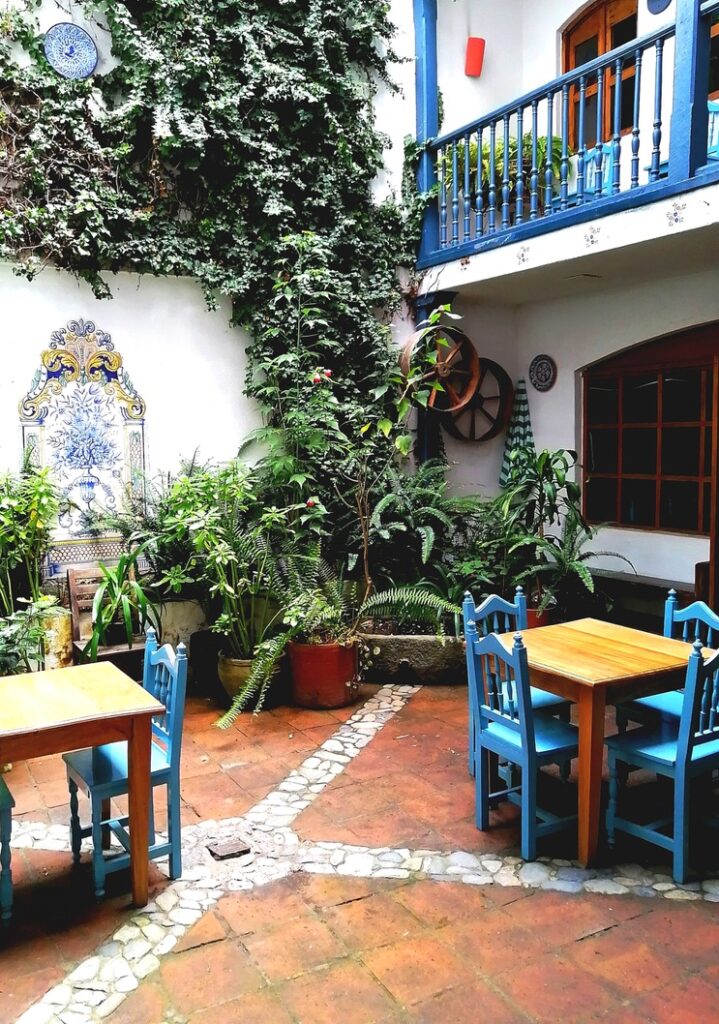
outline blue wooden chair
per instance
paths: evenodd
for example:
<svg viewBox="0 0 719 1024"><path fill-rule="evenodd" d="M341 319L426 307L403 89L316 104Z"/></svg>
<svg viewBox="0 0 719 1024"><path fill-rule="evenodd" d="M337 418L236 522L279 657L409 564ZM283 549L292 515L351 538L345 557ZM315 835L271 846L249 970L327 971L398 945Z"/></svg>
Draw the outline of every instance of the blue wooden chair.
<svg viewBox="0 0 719 1024"><path fill-rule="evenodd" d="M710 101L708 103L708 135L707 142L708 146L707 157L708 162L719 160L719 101Z"/></svg>
<svg viewBox="0 0 719 1024"><path fill-rule="evenodd" d="M669 638L681 639L689 643L699 638L705 647L713 648L719 645L719 617L703 602L697 601L683 609L678 608L676 591L672 588L665 603L664 628L663 635ZM683 704L683 690L675 690L629 701L616 706L616 720L619 733L625 733L629 721L645 724L653 724L660 718L677 721L681 716Z"/></svg>
<svg viewBox="0 0 719 1024"><path fill-rule="evenodd" d="M702 655L702 640L696 639L689 660L680 718L672 724L661 720L656 727L642 728L609 738L605 741L609 750L610 797L606 819L609 845L614 846L617 830L633 835L670 851L673 856L673 876L676 883L685 883L688 869L689 838L690 785L697 777L708 774L719 765L719 653L704 663ZM619 764L629 767L643 768L674 780L674 807L672 816L642 826L617 815L618 793L626 771L620 771ZM671 828L670 836L665 830Z"/></svg>
<svg viewBox="0 0 719 1024"><path fill-rule="evenodd" d="M583 204L590 203L596 198L595 191L597 180L596 147L591 147L585 152L584 169ZM613 173L614 165L613 148L611 143L603 143L602 148L602 158L601 162L602 174L602 181L599 199L613 194ZM572 183L572 191L568 191L567 202L569 208L576 207L578 198L576 177ZM556 195L551 203L555 212L561 210L561 197Z"/></svg>
<svg viewBox="0 0 719 1024"><path fill-rule="evenodd" d="M490 595L479 606L475 606L471 593L466 592L463 604L463 613L466 639L468 640L467 628L470 623L474 624L478 633L485 635L492 633L505 633L527 628L527 603L523 589L520 585L516 590L514 604L496 595ZM530 687L532 710L545 712L566 721L570 720L571 704L562 698L543 690ZM475 761L475 717L473 709L473 694L471 686L468 691L469 707L469 773L474 777ZM469 643L467 643L467 658L469 667L470 652Z"/></svg>
<svg viewBox="0 0 719 1024"><path fill-rule="evenodd" d="M510 651L495 634L480 638L474 623L468 623L469 684L472 689L476 736L476 825L482 831L489 829L490 801L506 798L520 805L522 811L521 830L521 856L527 860L535 859L537 838L561 830L576 822L576 815L561 818L537 806L536 791L538 771L543 764L567 762L577 756L578 733L575 727L542 714L533 714L527 655L520 633L516 635ZM490 753L521 768L521 784L490 794Z"/></svg>
<svg viewBox="0 0 719 1024"><path fill-rule="evenodd" d="M14 800L2 776L0 776L0 921L6 923L11 917L13 898L10 845L12 822L12 810L15 805Z"/></svg>
<svg viewBox="0 0 719 1024"><path fill-rule="evenodd" d="M71 843L74 862L79 862L82 837L93 836L93 869L96 896L104 895L105 874L129 867L128 817L113 819L110 815L110 799L128 793L127 742L118 742L63 755L66 764L70 797L71 823ZM172 879L181 876L181 835L179 776L187 669L185 646L181 643L175 652L168 644L159 649L154 629L147 632L144 666L143 686L165 706L165 713L153 719L151 755L151 787L167 786L168 841L156 842L152 804L150 816L149 859L155 859L169 854L169 872ZM91 826L81 827L78 814L78 788L89 798L91 806ZM125 851L106 859L102 849L108 847L111 833L115 835Z"/></svg>

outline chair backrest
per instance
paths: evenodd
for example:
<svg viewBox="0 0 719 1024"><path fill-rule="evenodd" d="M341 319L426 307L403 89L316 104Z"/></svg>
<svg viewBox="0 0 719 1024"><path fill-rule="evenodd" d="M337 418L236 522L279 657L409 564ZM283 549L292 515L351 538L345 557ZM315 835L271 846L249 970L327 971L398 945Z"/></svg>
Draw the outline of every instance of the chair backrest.
<svg viewBox="0 0 719 1024"><path fill-rule="evenodd" d="M708 103L708 133L707 140L708 154L709 158L717 159L719 155L719 102L710 100Z"/></svg>
<svg viewBox="0 0 719 1024"><path fill-rule="evenodd" d="M697 601L682 609L678 609L677 592L672 588L665 603L664 630L664 636L683 640L690 643L697 639L701 640L704 646L712 648L719 645L719 616L707 605L701 601Z"/></svg>
<svg viewBox="0 0 719 1024"><path fill-rule="evenodd" d="M689 658L677 747L677 765L679 769L689 763L694 748L705 743L719 741L719 653L715 654L705 662L702 653L702 641L697 639L694 643L692 652Z"/></svg>
<svg viewBox="0 0 719 1024"><path fill-rule="evenodd" d="M153 717L153 738L160 742L156 745L164 752L173 774L179 774L187 674L187 660L185 644L180 643L175 651L169 644L159 647L154 629L148 629L146 642L143 678L143 687L165 706L165 713Z"/></svg>
<svg viewBox="0 0 719 1024"><path fill-rule="evenodd" d="M496 595L490 595L479 606L475 606L472 594L466 591L463 604L463 614L466 632L467 624L471 622L476 624L478 633L485 635L492 633L502 633L520 630L527 628L527 602L522 586L516 588L514 604Z"/></svg>
<svg viewBox="0 0 719 1024"><path fill-rule="evenodd" d="M77 641L89 638L92 632L92 608L95 594L102 578L102 573L98 565L80 568L71 568L67 569L68 589L72 621L73 640Z"/></svg>
<svg viewBox="0 0 719 1024"><path fill-rule="evenodd" d="M496 634L480 637L473 622L467 623L467 643L469 684L473 689L473 705L480 734L493 722L498 723L520 735L526 757L532 755L535 750L534 726L532 711L527 652L520 634L515 634L511 650Z"/></svg>

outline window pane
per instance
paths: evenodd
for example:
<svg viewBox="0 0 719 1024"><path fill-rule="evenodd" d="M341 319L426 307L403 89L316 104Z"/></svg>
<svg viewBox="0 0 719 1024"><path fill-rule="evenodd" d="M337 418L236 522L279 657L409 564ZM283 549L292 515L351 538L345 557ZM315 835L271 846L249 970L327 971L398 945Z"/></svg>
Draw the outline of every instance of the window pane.
<svg viewBox="0 0 719 1024"><path fill-rule="evenodd" d="M711 36L710 51L709 80L708 93L711 95L719 91L719 34Z"/></svg>
<svg viewBox="0 0 719 1024"><path fill-rule="evenodd" d="M704 504L703 513L702 532L708 535L711 531L711 484L704 484Z"/></svg>
<svg viewBox="0 0 719 1024"><path fill-rule="evenodd" d="M598 473L616 473L618 469L618 432L615 428L611 430L594 430L589 432L589 445L588 458L590 471Z"/></svg>
<svg viewBox="0 0 719 1024"><path fill-rule="evenodd" d="M625 378L624 382L623 405L623 416L624 422L631 423L649 422L653 423L657 421L658 398L658 378L656 374Z"/></svg>
<svg viewBox="0 0 719 1024"><path fill-rule="evenodd" d="M616 378L608 378L604 379L596 379L590 382L588 389L588 421L590 425L605 423L612 424L617 422L618 412L618 384Z"/></svg>
<svg viewBox="0 0 719 1024"><path fill-rule="evenodd" d="M630 525L655 527L655 519L656 485L653 481L636 480L624 479L622 485L621 522Z"/></svg>
<svg viewBox="0 0 719 1024"><path fill-rule="evenodd" d="M637 14L633 14L612 26L611 31L611 48L613 49L631 41L637 37Z"/></svg>
<svg viewBox="0 0 719 1024"><path fill-rule="evenodd" d="M585 490L587 518L593 522L612 522L616 520L616 505L618 484L616 480L596 478L592 478L586 482Z"/></svg>
<svg viewBox="0 0 719 1024"><path fill-rule="evenodd" d="M596 146L597 95L595 94L585 98L584 137L584 143L585 149ZM579 147L579 101L577 100L574 106L574 137Z"/></svg>
<svg viewBox="0 0 719 1024"><path fill-rule="evenodd" d="M622 435L623 465L623 472L629 474L657 474L657 431L653 428L633 428L624 430Z"/></svg>
<svg viewBox="0 0 719 1024"><path fill-rule="evenodd" d="M712 474L712 428L705 428L705 442L704 465L703 474L709 478Z"/></svg>
<svg viewBox="0 0 719 1024"><path fill-rule="evenodd" d="M584 64L588 63L595 59L599 56L599 35L595 35L575 45L574 50L574 67L577 68Z"/></svg>
<svg viewBox="0 0 719 1024"><path fill-rule="evenodd" d="M661 488L660 524L663 528L686 530L697 530L698 526L699 492L699 485L694 483L676 482L663 482Z"/></svg>
<svg viewBox="0 0 719 1024"><path fill-rule="evenodd" d="M701 414L701 370L672 370L665 373L663 392L663 418L665 422L680 422L699 421Z"/></svg>
<svg viewBox="0 0 719 1024"><path fill-rule="evenodd" d="M633 76L622 80L621 99L620 125L621 131L633 129L634 111L635 79ZM614 114L615 94L616 86L611 86L611 120L612 134L614 129Z"/></svg>
<svg viewBox="0 0 719 1024"><path fill-rule="evenodd" d="M700 428L664 428L662 436L662 464L661 473L665 476L699 476L700 438Z"/></svg>

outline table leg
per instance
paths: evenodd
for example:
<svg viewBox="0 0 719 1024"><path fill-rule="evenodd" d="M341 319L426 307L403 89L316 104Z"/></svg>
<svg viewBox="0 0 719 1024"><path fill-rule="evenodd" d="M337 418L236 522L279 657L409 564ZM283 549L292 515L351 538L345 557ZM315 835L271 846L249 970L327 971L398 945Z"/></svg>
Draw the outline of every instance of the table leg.
<svg viewBox="0 0 719 1024"><path fill-rule="evenodd" d="M606 694L602 686L588 687L581 687L579 695L579 770L578 797L578 860L587 867L595 859L598 845L603 755Z"/></svg>
<svg viewBox="0 0 719 1024"><path fill-rule="evenodd" d="M130 852L130 859L133 901L136 906L145 906L148 901L148 865L149 803L151 794L150 771L151 717L147 716L135 718L129 743L128 757Z"/></svg>

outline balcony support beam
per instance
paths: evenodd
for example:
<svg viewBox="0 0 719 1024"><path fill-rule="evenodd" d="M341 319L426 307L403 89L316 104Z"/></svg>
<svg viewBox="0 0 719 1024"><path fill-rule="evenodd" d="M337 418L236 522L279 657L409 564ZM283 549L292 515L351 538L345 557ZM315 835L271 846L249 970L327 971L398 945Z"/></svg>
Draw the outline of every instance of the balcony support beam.
<svg viewBox="0 0 719 1024"><path fill-rule="evenodd" d="M413 0L414 10L415 47L416 137L420 146L437 137L439 130L438 56L437 43L437 0ZM420 258L439 249L439 233L435 206L431 203L425 216L420 253ZM421 194L427 194L436 183L436 172L431 153L425 148L420 157L418 172L418 186Z"/></svg>
<svg viewBox="0 0 719 1024"><path fill-rule="evenodd" d="M671 125L671 142L669 158L669 178L673 181L681 181L694 177L698 168L706 164L708 120L707 98L710 43L710 18L701 16L702 0L677 0L676 17L676 40L673 109Z"/></svg>

